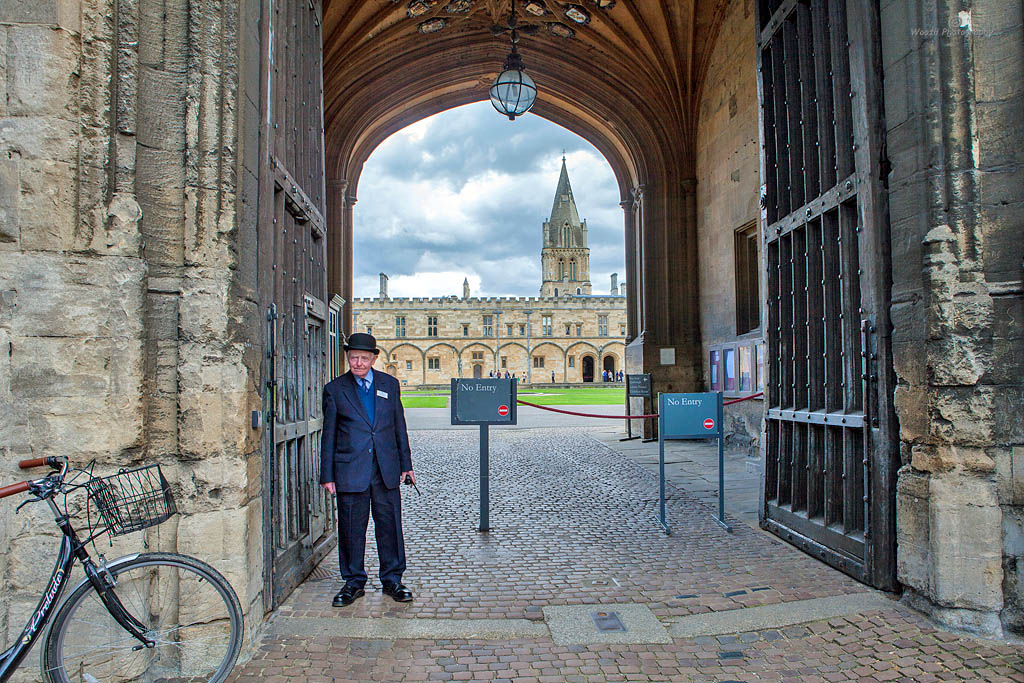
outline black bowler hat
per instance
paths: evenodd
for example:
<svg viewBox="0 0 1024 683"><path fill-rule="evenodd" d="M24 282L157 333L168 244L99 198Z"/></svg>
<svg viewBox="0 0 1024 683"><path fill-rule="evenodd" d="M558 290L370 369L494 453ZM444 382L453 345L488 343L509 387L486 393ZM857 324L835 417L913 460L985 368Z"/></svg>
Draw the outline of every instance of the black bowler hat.
<svg viewBox="0 0 1024 683"><path fill-rule="evenodd" d="M354 333L348 337L344 347L345 351L359 350L371 352L375 354L379 354L376 340L372 335L365 333Z"/></svg>

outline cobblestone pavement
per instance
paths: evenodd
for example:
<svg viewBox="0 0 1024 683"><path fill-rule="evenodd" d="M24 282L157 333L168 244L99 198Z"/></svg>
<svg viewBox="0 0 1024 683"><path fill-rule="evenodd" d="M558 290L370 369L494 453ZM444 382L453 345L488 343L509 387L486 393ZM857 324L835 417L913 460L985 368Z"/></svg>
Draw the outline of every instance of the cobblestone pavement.
<svg viewBox="0 0 1024 683"><path fill-rule="evenodd" d="M684 681L779 680L1024 680L1024 646L973 639L933 629L925 618L894 601L866 611L775 628L761 625L736 633L670 637L672 630L705 614L762 605L779 614L815 598L864 596L867 588L770 536L739 522L726 534L711 517L712 509L685 491L670 488L668 511L674 534L666 537L657 521L657 481L650 472L589 436L585 430L491 430L491 532L479 533L479 434L466 431L418 431L412 434L415 466L422 496L403 490L404 520L409 569L403 580L416 594L415 602L400 604L382 596L375 584L376 550L368 534L368 595L347 608L331 608L330 599L340 587L335 556L329 556L310 580L300 586L272 618L252 659L236 670L236 680L287 681ZM589 604L606 611L648 610L661 636L648 639L641 633L618 634L641 642L604 643L590 621L578 625L585 644L565 644L542 628L557 607ZM411 635L397 628L394 636L378 636L383 624L404 624L434 635ZM447 627L455 626L471 635L450 636ZM352 637L363 625L374 637ZM474 623L490 635L472 635Z"/></svg>

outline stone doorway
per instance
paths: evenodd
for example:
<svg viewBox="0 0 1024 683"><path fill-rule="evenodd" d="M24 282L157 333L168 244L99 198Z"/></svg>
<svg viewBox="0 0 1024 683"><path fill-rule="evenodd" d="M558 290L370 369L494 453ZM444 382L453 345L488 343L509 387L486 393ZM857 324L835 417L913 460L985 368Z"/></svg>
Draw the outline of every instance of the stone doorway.
<svg viewBox="0 0 1024 683"><path fill-rule="evenodd" d="M603 371L608 373L609 381L614 381L616 372L615 363L615 357L608 355L603 358Z"/></svg>
<svg viewBox="0 0 1024 683"><path fill-rule="evenodd" d="M582 381L586 383L594 382L594 372L595 360L593 356L587 355L582 357L581 364L582 362Z"/></svg>

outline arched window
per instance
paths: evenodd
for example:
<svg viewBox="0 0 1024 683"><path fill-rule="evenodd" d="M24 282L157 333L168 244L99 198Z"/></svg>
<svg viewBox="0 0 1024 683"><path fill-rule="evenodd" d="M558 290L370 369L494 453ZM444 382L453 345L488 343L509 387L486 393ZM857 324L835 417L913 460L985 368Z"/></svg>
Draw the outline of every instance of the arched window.
<svg viewBox="0 0 1024 683"><path fill-rule="evenodd" d="M559 291L556 287L554 290L554 297L556 297L557 298L559 294Z"/></svg>
<svg viewBox="0 0 1024 683"><path fill-rule="evenodd" d="M566 247L570 246L570 231L569 224L565 223L562 230L562 246Z"/></svg>
<svg viewBox="0 0 1024 683"><path fill-rule="evenodd" d="M571 259L569 265L570 269L569 274L569 279L574 282L577 278L576 267L576 261Z"/></svg>
<svg viewBox="0 0 1024 683"><path fill-rule="evenodd" d="M558 280L562 280L565 275L565 262L561 258L558 262Z"/></svg>
<svg viewBox="0 0 1024 683"><path fill-rule="evenodd" d="M582 293L581 288L577 288L576 290L576 294L579 295Z"/></svg>

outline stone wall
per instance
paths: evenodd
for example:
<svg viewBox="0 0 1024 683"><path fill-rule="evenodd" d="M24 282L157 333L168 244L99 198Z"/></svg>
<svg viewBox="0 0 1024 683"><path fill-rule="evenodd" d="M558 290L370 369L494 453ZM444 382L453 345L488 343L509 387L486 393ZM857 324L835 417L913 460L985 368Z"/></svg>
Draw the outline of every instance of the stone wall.
<svg viewBox="0 0 1024 683"><path fill-rule="evenodd" d="M699 261L702 359L704 388L711 389L709 351L756 343L763 338L762 327L737 335L735 232L757 221L759 216L758 108L756 74L756 51L753 0L737 0L729 4L717 41L711 55L700 101L697 138L697 225L701 256ZM729 446L756 455L762 426L763 402L757 399L725 408ZM726 392L732 396L744 395L758 391L756 380L750 390Z"/></svg>
<svg viewBox="0 0 1024 683"><path fill-rule="evenodd" d="M1024 219L1024 134L1019 123L1024 119L1024 39L1020 4L988 0L928 3L891 0L881 3L887 144L892 168L889 178L893 279L892 320L902 461L897 491L898 573L908 599L944 623L990 634L1024 631L1024 424L1021 418L1024 401L1024 295L1021 242Z"/></svg>
<svg viewBox="0 0 1024 683"><path fill-rule="evenodd" d="M258 99L259 3L244 0L238 7L209 2L14 0L0 6L0 161L0 482L22 479L14 463L21 458L61 454L82 465L95 458L98 473L140 463L161 462L175 489L181 514L157 529L119 540L114 550L175 549L198 556L223 571L235 588L252 625L262 620L262 534L258 442L247 426L249 410L258 407L259 323L252 303L256 268L243 244L255 241L255 208L239 201L236 177L247 168L241 153L257 139L256 119L241 118ZM0 533L7 549L0 571L0 629L9 643L38 597L51 564L45 550L56 542L48 512L38 505L15 517L11 500ZM256 61L256 93L239 73Z"/></svg>

